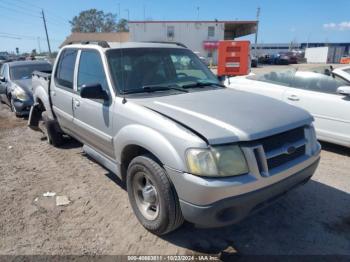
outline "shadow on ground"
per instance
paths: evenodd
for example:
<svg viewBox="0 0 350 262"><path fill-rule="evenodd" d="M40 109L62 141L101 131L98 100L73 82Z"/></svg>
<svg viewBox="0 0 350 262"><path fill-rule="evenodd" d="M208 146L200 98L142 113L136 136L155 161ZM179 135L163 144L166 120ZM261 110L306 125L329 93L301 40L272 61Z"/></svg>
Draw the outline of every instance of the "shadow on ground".
<svg viewBox="0 0 350 262"><path fill-rule="evenodd" d="M342 146L326 142L320 142L323 150L338 154L344 155L346 156L350 156L350 148L349 148Z"/></svg>
<svg viewBox="0 0 350 262"><path fill-rule="evenodd" d="M200 229L186 223L182 228L162 238L176 245L184 247L195 252L215 254L221 253L224 259L239 254L247 254L251 255L260 254L331 254L345 254L350 255L350 194L311 180L306 184L292 191L273 205L237 224L223 228L211 229Z"/></svg>

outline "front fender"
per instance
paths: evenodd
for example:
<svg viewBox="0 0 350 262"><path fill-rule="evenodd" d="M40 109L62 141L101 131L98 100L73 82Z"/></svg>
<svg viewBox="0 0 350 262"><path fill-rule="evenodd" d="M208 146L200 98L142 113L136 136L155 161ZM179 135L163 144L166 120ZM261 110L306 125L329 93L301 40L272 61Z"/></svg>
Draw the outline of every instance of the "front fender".
<svg viewBox="0 0 350 262"><path fill-rule="evenodd" d="M160 133L153 129L146 126L141 125L137 124L134 124L123 127L114 138L114 142L115 154L117 162L121 164L121 158L123 150L126 146L131 145L135 145L140 146L151 152L153 154L165 165L172 168L180 170L186 170L185 164L181 155L184 152L178 152L170 142Z"/></svg>

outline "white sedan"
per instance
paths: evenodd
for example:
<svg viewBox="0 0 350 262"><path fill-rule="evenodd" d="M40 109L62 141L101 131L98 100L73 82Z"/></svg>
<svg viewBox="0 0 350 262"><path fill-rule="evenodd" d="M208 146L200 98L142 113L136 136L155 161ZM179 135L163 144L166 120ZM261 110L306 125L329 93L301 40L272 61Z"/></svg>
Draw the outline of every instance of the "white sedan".
<svg viewBox="0 0 350 262"><path fill-rule="evenodd" d="M311 113L315 119L315 126L319 140L325 141L345 146L350 148L350 67L344 67L332 70L331 68L318 68L313 70L307 71L287 70L289 71L272 72L261 75L250 75L242 77L232 77L225 80L225 85L229 87L263 95L275 98L296 106L303 108Z"/></svg>

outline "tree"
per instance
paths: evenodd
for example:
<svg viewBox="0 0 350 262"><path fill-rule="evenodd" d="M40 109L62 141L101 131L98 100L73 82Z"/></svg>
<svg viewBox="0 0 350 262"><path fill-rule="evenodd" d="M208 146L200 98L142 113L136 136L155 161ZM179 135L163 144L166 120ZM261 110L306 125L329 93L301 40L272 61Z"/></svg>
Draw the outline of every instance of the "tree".
<svg viewBox="0 0 350 262"><path fill-rule="evenodd" d="M125 19L120 19L117 25L117 28L118 32L128 32L129 30L128 25L128 21Z"/></svg>
<svg viewBox="0 0 350 262"><path fill-rule="evenodd" d="M111 13L105 13L102 11L94 9L89 9L91 10L82 11L79 15L74 17L70 23L72 27L71 32L81 32L85 33L94 32L113 32L117 31L118 27L116 20L116 15Z"/></svg>

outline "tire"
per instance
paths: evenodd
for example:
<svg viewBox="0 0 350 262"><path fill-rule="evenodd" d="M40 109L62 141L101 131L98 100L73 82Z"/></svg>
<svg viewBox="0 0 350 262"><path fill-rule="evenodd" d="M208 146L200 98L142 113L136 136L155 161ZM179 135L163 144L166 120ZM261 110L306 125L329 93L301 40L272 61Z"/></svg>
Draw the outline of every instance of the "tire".
<svg viewBox="0 0 350 262"><path fill-rule="evenodd" d="M46 130L44 131L46 135L48 143L53 145L54 147L58 147L62 145L64 142L63 134L62 133L57 130L59 130L59 126L56 120L52 120L48 117L46 112L44 111L42 114L42 118L44 122L44 126Z"/></svg>
<svg viewBox="0 0 350 262"><path fill-rule="evenodd" d="M157 235L163 235L175 230L182 225L184 221L179 204L179 200L174 187L166 174L165 170L149 155L143 155L137 157L132 160L128 167L126 180L127 184L127 189L130 203L135 214L140 223L149 231ZM144 184L142 191L140 188L140 182ZM143 207L149 205L155 205L146 209ZM146 180L142 181L142 176L144 176ZM152 198L155 194L155 199Z"/></svg>

